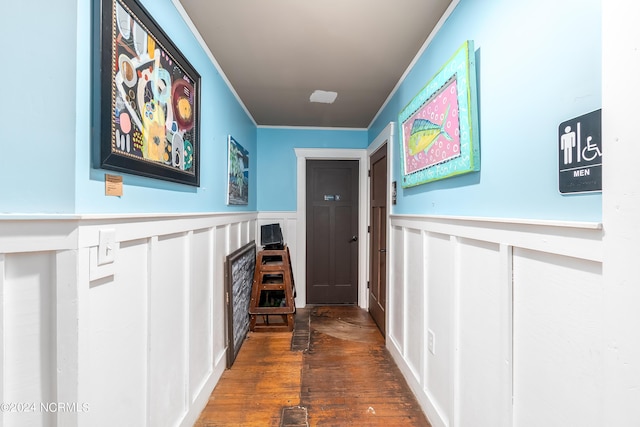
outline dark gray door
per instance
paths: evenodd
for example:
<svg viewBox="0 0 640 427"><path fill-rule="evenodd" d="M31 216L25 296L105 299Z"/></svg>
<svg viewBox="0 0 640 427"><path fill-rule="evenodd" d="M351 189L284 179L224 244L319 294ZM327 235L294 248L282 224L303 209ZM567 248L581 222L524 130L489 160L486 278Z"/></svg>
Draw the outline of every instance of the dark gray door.
<svg viewBox="0 0 640 427"><path fill-rule="evenodd" d="M386 275L387 253L386 254L387 194L387 144L373 154L370 159L370 250L369 311L384 336L386 327L385 315L386 309L386 294L387 290Z"/></svg>
<svg viewBox="0 0 640 427"><path fill-rule="evenodd" d="M307 195L306 208L306 238L307 242L306 255L306 287L308 304L357 304L358 259L358 161L346 160L308 160L306 166L306 191Z"/></svg>

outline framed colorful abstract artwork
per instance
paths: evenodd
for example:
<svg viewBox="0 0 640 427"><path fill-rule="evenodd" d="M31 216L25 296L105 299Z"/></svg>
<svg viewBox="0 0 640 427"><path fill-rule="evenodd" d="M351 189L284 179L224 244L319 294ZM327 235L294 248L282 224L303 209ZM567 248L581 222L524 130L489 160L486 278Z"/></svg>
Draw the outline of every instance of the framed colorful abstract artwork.
<svg viewBox="0 0 640 427"><path fill-rule="evenodd" d="M466 41L441 69L399 114L400 136L402 159L402 186L406 188L446 178L480 170L480 152L478 138L477 100L475 62L473 41Z"/></svg>
<svg viewBox="0 0 640 427"><path fill-rule="evenodd" d="M95 104L94 119L94 128L97 132L93 155L95 167L140 175L195 186L199 186L200 130L200 76L146 10L135 0L97 0L100 4L95 13L96 51L101 53L96 56L99 73L96 77L96 84L99 88L99 102Z"/></svg>
<svg viewBox="0 0 640 427"><path fill-rule="evenodd" d="M228 137L228 179L227 204L232 205L248 205L249 166L249 152L230 135Z"/></svg>

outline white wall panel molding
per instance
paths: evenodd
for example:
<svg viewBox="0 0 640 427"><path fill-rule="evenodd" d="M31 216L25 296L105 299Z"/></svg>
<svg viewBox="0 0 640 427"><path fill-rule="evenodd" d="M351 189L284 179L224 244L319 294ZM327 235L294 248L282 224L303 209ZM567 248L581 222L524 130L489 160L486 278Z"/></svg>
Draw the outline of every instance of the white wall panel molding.
<svg viewBox="0 0 640 427"><path fill-rule="evenodd" d="M79 224L77 220L59 219L52 218L46 219L6 219L0 215L0 253L35 252L73 249L77 248L77 244L78 228Z"/></svg>
<svg viewBox="0 0 640 427"><path fill-rule="evenodd" d="M537 427L542 421L545 425L561 427L571 425L589 427L612 425L604 415L604 353L602 312L604 289L601 263L522 249L514 247L513 260L514 303L513 373L514 387L513 422L516 427ZM544 416L540 412L540 408L544 408Z"/></svg>
<svg viewBox="0 0 640 427"><path fill-rule="evenodd" d="M450 328L452 337L452 364L453 368L451 371L451 399L452 405L451 412L450 425L454 425L463 424L458 421L463 419L462 414L463 409L463 390L464 378L461 377L462 365L462 358L464 355L463 341L461 327L463 320L461 319L463 307L461 307L462 279L463 272L461 268L456 267L463 265L463 251L461 237L453 236L449 236L452 247L453 263L454 268L452 272L451 289L452 296L451 300L451 324Z"/></svg>
<svg viewBox="0 0 640 427"><path fill-rule="evenodd" d="M424 284L426 280L424 274L423 233L418 230L407 229L404 234L405 244L406 274L405 285L405 304L407 308L405 312L405 347L404 356L415 379L420 381L425 370L426 335L423 335L425 320L430 305L423 305L425 290Z"/></svg>
<svg viewBox="0 0 640 427"><path fill-rule="evenodd" d="M551 370L559 376L571 369L554 369L546 360L580 360L586 371L593 373L575 380L595 420L599 420L602 390L591 386L598 383L584 378L599 378L603 362L601 344L596 338L598 327L590 310L602 304L601 275L603 230L600 224L556 221L529 221L494 218L473 218L391 215L390 240L390 268L387 347L434 427L520 427L526 415L533 426L537 422L530 415L545 410L543 405L533 405L521 397L515 413L514 389L524 396L540 394L544 370ZM558 347L564 330L578 332L578 324L592 325L589 332L577 337L574 345L567 346L570 359ZM564 308L573 316L562 316L560 309L550 313L553 327L543 326L521 313L524 308L543 317L551 306ZM553 403L557 421L577 416L576 402ZM535 265L526 271L514 271L514 254L527 254L536 260L535 264L519 263L517 267ZM567 298L568 292L583 290L577 306ZM538 339L552 343L535 352L529 351ZM554 288L566 300L563 305L548 303L555 297ZM516 325L514 300L521 311ZM573 378L567 378L565 386L571 387ZM422 307L416 307L415 299L422 300ZM527 296L523 297L522 286L527 286ZM585 383L592 388L583 390Z"/></svg>
<svg viewBox="0 0 640 427"><path fill-rule="evenodd" d="M151 235L163 235L208 228L231 223L245 223L244 237L256 228L250 225L257 218L257 212L240 212L231 214L225 213L157 214L79 215L0 215L0 253L30 252L73 249L98 245L99 231L103 227L118 228L117 240L120 242L145 238ZM151 232L144 228L152 225L155 231Z"/></svg>
<svg viewBox="0 0 640 427"><path fill-rule="evenodd" d="M86 389L81 392L82 382L80 366L84 361L81 357L86 357L86 353L82 345L86 343L86 325L81 311L84 307L87 288L79 287L80 262L78 250L65 250L56 253L55 262L55 278L51 278L51 282L56 284L53 292L55 304L55 320L56 366L51 366L51 370L56 382L56 401L63 402L76 402L87 403L89 397L86 393ZM58 412L57 417L58 425L79 426L79 412ZM88 272L88 266L85 266L85 272Z"/></svg>
<svg viewBox="0 0 640 427"><path fill-rule="evenodd" d="M0 414L0 426L60 425L102 427L131 424L150 427L159 423L184 426L193 425L226 367L226 323L224 293L224 260L229 253L256 238L258 213L233 213L222 214L94 215L63 216L56 215L0 216L0 350L0 392L4 401L45 403L58 402L80 405L80 411L35 412L18 418L10 413ZM101 236L115 251L106 263L100 264L99 252Z"/></svg>
<svg viewBox="0 0 640 427"><path fill-rule="evenodd" d="M98 245L99 231L106 226L117 229L117 236L116 240L120 242L145 238L152 235L161 236L216 227L221 225L234 224L242 224L256 220L257 213L234 213L232 214L214 214L206 215L202 214L174 215L163 215L144 217L135 215L131 216L97 217L99 218L88 217L82 218L78 246L82 247ZM234 245L236 240L239 236L234 236Z"/></svg>
<svg viewBox="0 0 640 427"><path fill-rule="evenodd" d="M529 221L513 219L493 218L475 218L436 216L391 215L391 220L393 225L484 241L524 248L601 262L603 257L602 244L603 231L601 223L594 223L559 221Z"/></svg>
<svg viewBox="0 0 640 427"><path fill-rule="evenodd" d="M215 249L213 261L214 270L213 293L214 298L213 303L213 307L214 325L226 325L225 307L226 305L224 298L215 298L216 295L225 296L224 277L225 277L224 268L219 267L224 265L226 255L231 253L229 245L229 226L221 226L215 227ZM226 331L225 334L214 334L213 348L214 362L214 366L223 365L226 363Z"/></svg>
<svg viewBox="0 0 640 427"><path fill-rule="evenodd" d="M513 326L513 298L514 294L513 285L513 246L501 244L499 251L500 265L499 270L500 316L502 320L500 332L501 336L499 341L501 346L498 351L502 356L503 360L501 376L506 379L499 398L499 407L498 412L500 415L499 425L505 427L509 427L513 425L513 335L514 331Z"/></svg>
<svg viewBox="0 0 640 427"><path fill-rule="evenodd" d="M56 335L56 272L58 268L55 254L50 252L20 254L6 254L4 258L4 276L2 313L3 319L3 374L3 403L15 404L14 410L3 411L4 425L9 426L54 425L58 414L40 410L40 403L55 402L60 393L69 393L63 396L75 397L79 395L79 389L71 378L61 384L57 383L56 361L59 357ZM71 345L67 352L62 353L69 358L60 362L61 372L77 372L78 353ZM16 410L19 402L34 403L34 410L29 412ZM79 325L70 325L69 335L74 337L78 335ZM67 268L58 269L65 271L75 271L74 262L68 258ZM64 285L73 291L75 281L69 279ZM63 418L70 426L77 425L72 418ZM76 256L69 251L70 258Z"/></svg>
<svg viewBox="0 0 640 427"><path fill-rule="evenodd" d="M212 260L214 252L213 241L213 231L210 229L205 231L192 232L190 236L190 258L186 260L188 264L191 284L188 300L190 304L188 311L189 315L189 323L187 331L189 335L189 350L187 354L190 368L189 377L189 403L192 404L202 390L213 368L213 315L212 311L213 303L213 273L214 268Z"/></svg>

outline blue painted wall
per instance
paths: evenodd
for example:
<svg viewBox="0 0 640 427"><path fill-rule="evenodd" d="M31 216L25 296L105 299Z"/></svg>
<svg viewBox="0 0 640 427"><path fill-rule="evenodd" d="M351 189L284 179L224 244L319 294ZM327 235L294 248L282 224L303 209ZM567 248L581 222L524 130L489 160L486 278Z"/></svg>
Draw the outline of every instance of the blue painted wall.
<svg viewBox="0 0 640 427"><path fill-rule="evenodd" d="M31 2L2 2L0 17L0 42L3 58L0 68L0 79L3 83L3 91L0 113L1 120L0 145L2 156L0 163L0 213L33 212L57 213L73 211L75 197L74 190L75 172L73 165L76 148L75 139L76 119L75 115L76 85L76 1L50 2L38 2L37 7Z"/></svg>
<svg viewBox="0 0 640 427"><path fill-rule="evenodd" d="M181 52L201 75L201 128L200 151L201 171L199 188L131 175L124 174L124 193L122 197L104 197L104 171L90 168L90 146L79 142L91 138L88 132L90 121L88 111L92 101L86 92L81 100L82 104L78 110L78 131L82 136L79 140L76 170L78 174L76 211L81 213L94 212L214 212L232 210L256 210L256 127L236 99L170 0L145 0L141 2ZM230 134L249 151L249 204L245 206L226 207L227 137ZM89 41L81 40L78 55L79 64L89 63L91 52ZM91 13L88 7L78 2L83 15ZM82 76L88 83L82 87L89 87L90 75L86 69ZM90 30L89 26L79 20L83 33Z"/></svg>
<svg viewBox="0 0 640 427"><path fill-rule="evenodd" d="M199 188L127 174L115 173L124 177L123 197L108 197L104 195L104 170L91 168L91 108L95 101L92 97L92 37L91 2L85 0L46 3L38 6L37 11L29 10L29 2L11 2L4 5L1 24L3 40L20 39L21 43L2 43L10 57L17 58L15 67L1 66L3 81L17 83L5 85L11 102L0 103L7 127L0 141L5 153L15 153L0 168L0 178L12 184L0 186L0 213L113 213L144 212L212 212L235 210L256 210L257 154L257 128L236 99L170 0L142 0L143 4L176 45L201 75L201 184ZM226 207L227 138L229 133L250 152L249 205L238 207ZM54 45L45 44L44 35L57 41ZM19 17L30 16L28 29Z"/></svg>
<svg viewBox="0 0 640 427"><path fill-rule="evenodd" d="M368 131L257 128L236 100L170 0L145 0L141 1L201 75L201 188L192 187L124 174L124 194L121 198L104 196L104 171L90 168L91 126L91 2L77 1L55 2L55 6L40 5L36 14L23 1L4 4L0 24L4 41L20 36L21 43L3 43L4 57L18 58L19 68L0 66L2 81L19 81L25 84L7 84L0 111L5 123L0 144L6 157L0 168L0 213L214 212L232 210L289 211L296 210L296 162L293 148L365 148L420 90L466 39L474 39L476 51L480 122L481 172L407 189L399 189L394 213L458 215L601 221L601 194L563 196L558 193L556 140L559 122L601 108L601 19L600 0L506 2L499 0L462 0ZM227 207L225 203L227 134L232 134L250 153L250 191L248 207ZM394 179L400 182L399 141L394 143ZM42 47L43 33L55 37L57 49ZM18 17L29 15L31 31L26 31ZM38 55L27 55L23 46L37 46Z"/></svg>
<svg viewBox="0 0 640 427"><path fill-rule="evenodd" d="M258 211L297 211L296 186L297 174L296 157L294 148L356 148L363 149L367 147L367 130L333 130L282 128L258 128L258 155L259 159L258 172Z"/></svg>
<svg viewBox="0 0 640 427"><path fill-rule="evenodd" d="M559 124L564 121L601 108L601 0L540 1L462 0L369 130L369 141L373 140L389 122L398 120L398 114L427 83L462 44L466 39L475 40L482 171L406 189L398 188L398 204L393 208L393 213L504 217L588 221L601 221L601 193L564 196L559 193L557 181L558 169L557 138ZM394 141L394 179L400 183L400 139Z"/></svg>

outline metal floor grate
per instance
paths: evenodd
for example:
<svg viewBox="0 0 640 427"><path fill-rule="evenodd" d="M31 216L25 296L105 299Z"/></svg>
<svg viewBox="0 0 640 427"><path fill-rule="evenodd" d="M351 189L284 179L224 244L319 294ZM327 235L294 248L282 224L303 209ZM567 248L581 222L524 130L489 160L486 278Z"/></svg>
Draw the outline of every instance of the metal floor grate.
<svg viewBox="0 0 640 427"><path fill-rule="evenodd" d="M294 327L291 343L291 351L300 351L305 352L309 350L310 334L310 310L305 308L301 309L297 309L295 314Z"/></svg>
<svg viewBox="0 0 640 427"><path fill-rule="evenodd" d="M280 427L308 427L307 410L305 407L295 406L297 407L284 407L282 410L282 419Z"/></svg>

